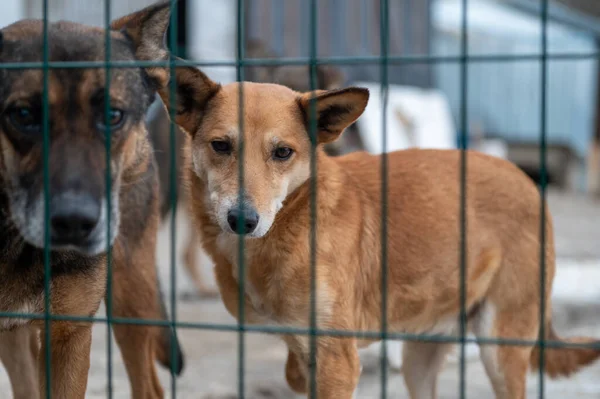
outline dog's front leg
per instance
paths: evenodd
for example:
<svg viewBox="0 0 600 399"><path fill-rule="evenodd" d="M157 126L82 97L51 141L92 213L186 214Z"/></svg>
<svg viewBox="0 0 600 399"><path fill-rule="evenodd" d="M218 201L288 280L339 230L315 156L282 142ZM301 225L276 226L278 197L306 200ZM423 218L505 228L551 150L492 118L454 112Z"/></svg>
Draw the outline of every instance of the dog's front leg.
<svg viewBox="0 0 600 399"><path fill-rule="evenodd" d="M38 336L39 332L34 326L30 325L12 331L2 332L0 335L0 357L9 377L13 393L14 399L39 399L38 383L38 363L37 363L39 348Z"/></svg>
<svg viewBox="0 0 600 399"><path fill-rule="evenodd" d="M75 325L71 322L60 321L50 323L50 369L46 371L46 355L47 349L44 329L42 328L41 340L42 344L39 359L40 363L39 384L42 397L46 397L47 387L46 383L47 373L50 372L50 390L52 398L71 398L76 399L85 397L90 361L90 355L92 335L92 324L80 325Z"/></svg>
<svg viewBox="0 0 600 399"><path fill-rule="evenodd" d="M317 345L316 364L316 391L318 399L352 399L357 386L360 374L360 361L356 344L354 339L325 337L319 340ZM311 393L310 378L310 370L309 375L307 388L307 392ZM307 356L305 361L311 360Z"/></svg>
<svg viewBox="0 0 600 399"><path fill-rule="evenodd" d="M164 397L164 391L159 379L155 362L157 358L166 368L173 368L176 374L181 373L184 361L177 337L171 334L169 329L151 325L138 325L126 323L116 323L111 326L120 350L131 386L131 397L135 399L156 399ZM112 274L112 316L137 320L169 320L159 289L155 260L154 244L150 239L146 239L147 247L129 249L131 257L127 258L122 251L115 252ZM176 351L176 363L172 364L171 348ZM156 235L155 231L148 230L148 236Z"/></svg>

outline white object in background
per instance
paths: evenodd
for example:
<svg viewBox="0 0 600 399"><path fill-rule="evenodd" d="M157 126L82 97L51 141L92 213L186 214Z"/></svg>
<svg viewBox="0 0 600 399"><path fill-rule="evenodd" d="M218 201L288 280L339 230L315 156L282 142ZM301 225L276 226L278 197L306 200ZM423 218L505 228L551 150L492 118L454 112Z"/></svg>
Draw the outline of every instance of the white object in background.
<svg viewBox="0 0 600 399"><path fill-rule="evenodd" d="M474 147L475 150L494 156L500 158L507 159L508 155L508 145L504 140L500 139L483 139L478 146Z"/></svg>
<svg viewBox="0 0 600 399"><path fill-rule="evenodd" d="M399 371L401 370L402 362L402 341L389 341L389 339L386 343L386 350L388 362L389 366L394 370Z"/></svg>
<svg viewBox="0 0 600 399"><path fill-rule="evenodd" d="M388 89L388 103L386 119L387 129L387 139L386 152L414 147L447 149L456 147L456 133L448 102L442 93L436 90L427 90L408 86L390 85ZM381 86L375 82L354 82L353 86L369 88L370 94L369 102L363 114L357 122L361 138L367 151L374 154L379 154L383 152L383 121L382 117L383 103L381 95Z"/></svg>
<svg viewBox="0 0 600 399"><path fill-rule="evenodd" d="M3 28L25 17L25 9L24 0L2 0L2 11L0 14L0 28Z"/></svg>
<svg viewBox="0 0 600 399"><path fill-rule="evenodd" d="M188 27L188 41L187 56L188 60L230 62L236 60L236 31L237 1L233 0L196 0L188 2L189 8L187 25ZM223 67L211 67L205 66L201 69L212 79L223 84L236 81L236 68L231 66Z"/></svg>
<svg viewBox="0 0 600 399"><path fill-rule="evenodd" d="M105 11L105 1L58 0L48 1L48 18L50 22L55 22L61 20L65 20L104 28L106 24ZM153 4L154 0L137 0L119 1L111 0L111 14L109 19L112 20L136 11ZM38 0L32 1L20 0L19 3L24 3L23 7L25 13L24 17L29 18L41 19L43 16L43 2ZM2 0L3 4L8 1Z"/></svg>
<svg viewBox="0 0 600 399"><path fill-rule="evenodd" d="M403 342L398 340L387 340L386 345L386 352L388 364L392 370L402 372L402 346ZM478 360L480 355L478 346L474 344L467 344L465 348L465 360L468 362ZM460 358L459 345L455 345L455 350L448 355L447 360L448 363L460 363ZM371 345L367 348L360 350L363 352L375 353L380 354L382 342L378 342ZM467 339L472 339L475 337L471 334L467 334Z"/></svg>

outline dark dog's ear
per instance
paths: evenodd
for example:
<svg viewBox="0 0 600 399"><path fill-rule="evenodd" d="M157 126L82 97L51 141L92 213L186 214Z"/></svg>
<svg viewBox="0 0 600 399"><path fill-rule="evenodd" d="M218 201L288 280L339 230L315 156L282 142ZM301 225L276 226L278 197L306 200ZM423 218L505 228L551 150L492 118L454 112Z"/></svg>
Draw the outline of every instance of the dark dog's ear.
<svg viewBox="0 0 600 399"><path fill-rule="evenodd" d="M146 61L163 61L169 59L169 52L165 44L166 33L170 20L170 1L163 1L116 20L111 24L111 28L122 32L134 43L136 59ZM216 93L221 86L211 80L197 68L190 66L175 66L175 89L176 98L174 103L175 123L192 136L197 132L202 114L207 103ZM153 82L163 102L168 110L171 106L170 95L170 67L146 67L145 71ZM177 63L182 64L184 60L174 57Z"/></svg>
<svg viewBox="0 0 600 399"><path fill-rule="evenodd" d="M298 100L301 109L304 117L307 128L310 133L311 125L314 121L310 117L316 117L316 122L317 144L325 144L335 141L346 128L359 118L364 111L367 105L369 97L369 89L354 87L344 89L328 91L309 92L301 95ZM311 105L312 101L316 104Z"/></svg>
<svg viewBox="0 0 600 399"><path fill-rule="evenodd" d="M169 53L165 43L166 32L170 21L171 1L163 1L138 11L120 18L111 23L111 29L120 31L131 40L134 46L136 59L146 61L162 61L168 59ZM155 81L157 87L166 85L168 81L168 75L164 68L151 67L146 69L147 74Z"/></svg>
<svg viewBox="0 0 600 399"><path fill-rule="evenodd" d="M222 87L219 84L213 81L201 71L197 68L192 66L178 66L174 69L175 75L175 123L193 137L199 129L201 118L208 103ZM163 102L169 111L171 105L171 83L161 87L158 92ZM175 60L179 63L184 63L182 59L176 57ZM167 68L167 75L169 71Z"/></svg>

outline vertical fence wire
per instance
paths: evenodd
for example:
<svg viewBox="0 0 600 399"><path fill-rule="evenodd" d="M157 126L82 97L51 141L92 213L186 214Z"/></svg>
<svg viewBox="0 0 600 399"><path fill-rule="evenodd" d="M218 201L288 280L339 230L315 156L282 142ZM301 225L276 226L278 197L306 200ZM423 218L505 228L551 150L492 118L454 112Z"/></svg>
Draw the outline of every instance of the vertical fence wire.
<svg viewBox="0 0 600 399"><path fill-rule="evenodd" d="M50 126L49 99L49 70L48 66L49 62L48 23L48 0L43 0L43 90L42 107L43 129L43 176L44 198L44 304L44 340L45 346L46 398L51 399L51 325L50 302L50 282L51 278L50 255L50 196L49 173Z"/></svg>
<svg viewBox="0 0 600 399"><path fill-rule="evenodd" d="M111 227L112 188L111 173L111 146L112 136L110 120L111 106L111 97L110 93L111 77L110 63L111 59L111 40L110 29L111 7L111 0L105 0L105 66L104 114L105 122L105 152L106 156L105 182L107 215L106 220L107 231L106 232L106 256L107 270L106 293L105 300L107 320L106 324L107 330L107 376L108 380L107 387L107 394L108 398L112 398L113 391L112 348L112 336L111 332L112 318L112 260Z"/></svg>
<svg viewBox="0 0 600 399"><path fill-rule="evenodd" d="M539 340L539 395L540 399L544 399L545 381L544 369L545 363L545 313L546 269L546 256L545 252L546 236L546 219L545 215L546 209L546 187L547 181L546 170L547 108L547 48L548 0L541 0L541 62L540 81L541 85L540 112L540 244L540 315Z"/></svg>
<svg viewBox="0 0 600 399"><path fill-rule="evenodd" d="M317 145L318 141L316 100L313 93L310 98L309 107L308 127L311 144L310 169L310 210L311 228L309 233L310 253L310 305L309 348L310 398L316 398L318 390L317 383L317 366L318 347L316 333L317 335L317 299L316 295L317 271L316 259L317 253L317 172L318 174L317 165ZM310 15L309 32L309 57L310 67L309 86L312 93L317 89L317 59L318 51L317 47L318 43L318 17L317 0L311 0L309 13Z"/></svg>
<svg viewBox="0 0 600 399"><path fill-rule="evenodd" d="M459 259L460 271L459 275L460 293L460 311L459 322L460 334L459 395L461 399L466 398L466 365L465 356L467 314L466 311L466 295L467 289L466 274L468 257L467 252L467 215L466 211L467 199L467 157L468 135L468 62L469 58L468 39L468 0L462 0L461 31L461 45L460 78L461 87L460 98L460 123L461 129L460 152L460 223L460 236Z"/></svg>
<svg viewBox="0 0 600 399"><path fill-rule="evenodd" d="M170 253L170 279L171 321L169 334L171 335L170 344L170 365L171 389L171 395L173 399L177 398L177 393L176 374L175 369L179 361L176 348L177 340L177 316L176 275L176 246L178 186L177 165L177 145L175 125L176 116L175 112L176 108L176 72L174 66L173 52L179 52L178 43L178 9L176 0L170 0L169 46L170 50L168 55L169 59L169 75L171 78L169 81L169 101L168 108L170 113L169 134L169 145L171 154L170 158L170 202L171 206Z"/></svg>
<svg viewBox="0 0 600 399"><path fill-rule="evenodd" d="M245 0L237 0L237 42L236 65L236 80L239 84L238 100L239 104L238 163L239 163L238 176L239 191L238 194L238 206L240 210L239 214L242 218L237 222L238 244L238 274L239 278L238 335L238 394L239 398L243 399L245 394L245 380L244 375L245 353L245 285L246 281L245 264L244 237L242 234L245 224L245 218L244 171L245 132L244 131L244 86L243 82L245 79L245 17L244 13L245 7Z"/></svg>
<svg viewBox="0 0 600 399"><path fill-rule="evenodd" d="M382 340L380 361L381 371L381 399L387 398L387 383L388 377L387 372L388 368L387 347L387 333L388 325L387 321L388 297L388 253L387 249L388 239L388 178L387 129L388 95L389 82L388 77L389 28L389 5L388 0L380 0L380 74L382 113L382 143L381 166L381 340Z"/></svg>

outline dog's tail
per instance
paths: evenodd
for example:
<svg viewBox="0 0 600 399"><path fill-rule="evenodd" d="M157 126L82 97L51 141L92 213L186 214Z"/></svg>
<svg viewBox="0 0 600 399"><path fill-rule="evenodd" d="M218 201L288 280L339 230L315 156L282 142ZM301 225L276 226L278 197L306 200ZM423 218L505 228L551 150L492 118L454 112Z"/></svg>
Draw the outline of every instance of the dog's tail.
<svg viewBox="0 0 600 399"><path fill-rule="evenodd" d="M184 368L184 355L179 342L176 331L172 326L161 328L158 345L156 347L156 356L161 365L168 369L173 371L176 376L180 375ZM165 304L163 291L161 285L160 280L157 275L157 286L159 294L159 302L161 314L161 318L164 320L168 320L168 315Z"/></svg>
<svg viewBox="0 0 600 399"><path fill-rule="evenodd" d="M587 337L573 337L566 339L561 339L556 333L550 320L547 320L545 330L545 340L556 342L557 341L567 344L576 344L582 346L572 347L553 347L544 349L544 372L551 378L567 377L577 372L583 367L588 365L600 358L600 347L598 347L600 340ZM536 346L532 352L530 362L532 370L538 370L540 365L540 348ZM594 348L583 346L586 344L595 344Z"/></svg>

